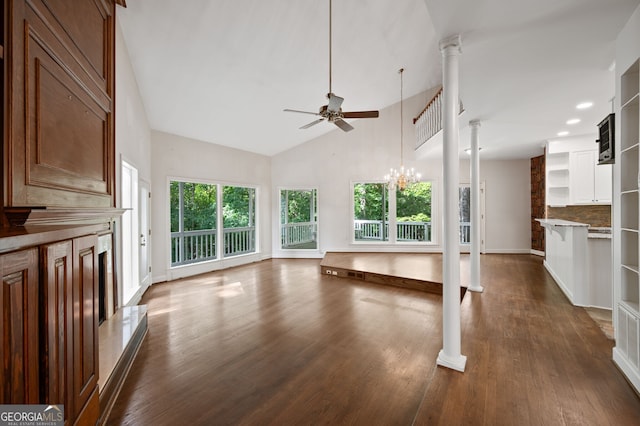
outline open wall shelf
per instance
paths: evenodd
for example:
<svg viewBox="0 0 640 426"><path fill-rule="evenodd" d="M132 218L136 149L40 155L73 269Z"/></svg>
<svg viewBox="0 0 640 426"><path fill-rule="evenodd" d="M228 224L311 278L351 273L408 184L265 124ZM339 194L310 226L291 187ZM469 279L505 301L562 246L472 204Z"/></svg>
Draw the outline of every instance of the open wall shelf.
<svg viewBox="0 0 640 426"><path fill-rule="evenodd" d="M563 206L569 204L570 200L570 157L569 152L561 152L553 153L547 152L545 161L547 195L546 204L550 206Z"/></svg>
<svg viewBox="0 0 640 426"><path fill-rule="evenodd" d="M640 62L636 61L621 77L621 105L627 104L633 97L637 96L640 91Z"/></svg>
<svg viewBox="0 0 640 426"><path fill-rule="evenodd" d="M640 390L640 271L639 267L640 253L640 194L639 190L640 150L640 60L636 60L620 77L620 85L619 142L616 153L620 183L618 196L619 204L619 238L614 240L619 257L614 267L614 310L616 345L613 351L614 360L637 390Z"/></svg>

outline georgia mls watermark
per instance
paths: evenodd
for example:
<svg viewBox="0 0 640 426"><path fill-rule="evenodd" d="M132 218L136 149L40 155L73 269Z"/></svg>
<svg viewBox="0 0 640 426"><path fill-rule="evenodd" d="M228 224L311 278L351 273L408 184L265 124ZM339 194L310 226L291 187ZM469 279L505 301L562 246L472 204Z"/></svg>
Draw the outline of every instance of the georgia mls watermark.
<svg viewBox="0 0 640 426"><path fill-rule="evenodd" d="M64 422L64 405L41 405L31 404L29 405L0 405L0 426L63 426Z"/></svg>

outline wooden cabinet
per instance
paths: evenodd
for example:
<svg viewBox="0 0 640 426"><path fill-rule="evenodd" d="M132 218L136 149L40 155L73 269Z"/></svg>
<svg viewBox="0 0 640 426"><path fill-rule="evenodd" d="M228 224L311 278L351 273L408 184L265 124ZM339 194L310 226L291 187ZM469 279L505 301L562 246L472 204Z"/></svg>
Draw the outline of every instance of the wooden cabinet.
<svg viewBox="0 0 640 426"><path fill-rule="evenodd" d="M51 207L113 207L115 173L113 100L114 84L114 1L75 0L71 2L47 0L7 0L8 41L5 45L5 75L7 105L4 168L4 207L44 206Z"/></svg>
<svg viewBox="0 0 640 426"><path fill-rule="evenodd" d="M99 372L98 335L98 275L99 271L98 238L93 226L70 229L64 227L58 236L71 235L69 239L0 255L0 269L3 279L3 288L0 294L3 315L0 316L3 331L2 352L4 359L2 373L2 391L0 403L31 404L65 404L65 424L95 424L99 416L98 376ZM33 236L25 235L24 241L28 242ZM91 230L90 235L80 235Z"/></svg>
<svg viewBox="0 0 640 426"><path fill-rule="evenodd" d="M571 182L570 191L572 204L611 204L612 196L612 165L598 165L597 160L598 154L596 150L589 150L587 151L579 151L571 153L571 169L570 167Z"/></svg>
<svg viewBox="0 0 640 426"><path fill-rule="evenodd" d="M29 249L8 254L0 255L0 271L2 275L2 289L0 293L0 303L2 307L2 315L0 315L0 323L3 336L0 349L3 360L0 378L2 385L0 389L0 404L31 404L39 402L39 369L38 336L39 331L38 316L38 259L37 250Z"/></svg>
<svg viewBox="0 0 640 426"><path fill-rule="evenodd" d="M97 418L98 340L98 273L97 238L94 234L69 241L58 242L41 247L42 258L43 324L45 332L43 343L43 352L46 363L43 379L43 401L52 404L64 404L66 419Z"/></svg>
<svg viewBox="0 0 640 426"><path fill-rule="evenodd" d="M98 384L99 365L98 360L98 271L97 236L91 235L73 240L73 373L74 377L73 402L74 416L79 423L84 423L84 419L97 419L99 415Z"/></svg>
<svg viewBox="0 0 640 426"><path fill-rule="evenodd" d="M0 218L0 270L2 277L0 325L3 333L0 350L2 356L0 404L65 404L66 424L96 424L99 417L98 372L98 263L97 234L111 232L115 214L114 101L115 0L4 0L1 7L0 48L1 98L0 132L3 136Z"/></svg>
<svg viewBox="0 0 640 426"><path fill-rule="evenodd" d="M42 265L44 270L42 274L42 320L44 329L42 335L42 349L46 362L43 375L43 400L51 404L65 404L65 424L69 424L69 416L74 412L72 403L73 385L73 320L74 316L73 307L73 254L71 241L58 242L41 247Z"/></svg>

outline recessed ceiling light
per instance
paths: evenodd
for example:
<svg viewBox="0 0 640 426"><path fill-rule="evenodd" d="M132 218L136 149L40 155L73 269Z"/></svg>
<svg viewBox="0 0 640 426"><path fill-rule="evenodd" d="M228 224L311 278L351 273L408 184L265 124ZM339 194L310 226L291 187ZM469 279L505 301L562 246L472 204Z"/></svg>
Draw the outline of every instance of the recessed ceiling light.
<svg viewBox="0 0 640 426"><path fill-rule="evenodd" d="M581 120L578 118L574 118L569 120L566 122L566 124L571 125L579 123Z"/></svg>
<svg viewBox="0 0 640 426"><path fill-rule="evenodd" d="M561 136L566 136L570 133L567 131L561 131L557 133L557 136L563 137Z"/></svg>
<svg viewBox="0 0 640 426"><path fill-rule="evenodd" d="M576 105L576 108L580 110L587 109L593 106L593 102L583 102Z"/></svg>
<svg viewBox="0 0 640 426"><path fill-rule="evenodd" d="M471 148L468 148L464 150L466 154L467 153L469 156L471 153ZM479 151L483 148L479 147L478 150Z"/></svg>

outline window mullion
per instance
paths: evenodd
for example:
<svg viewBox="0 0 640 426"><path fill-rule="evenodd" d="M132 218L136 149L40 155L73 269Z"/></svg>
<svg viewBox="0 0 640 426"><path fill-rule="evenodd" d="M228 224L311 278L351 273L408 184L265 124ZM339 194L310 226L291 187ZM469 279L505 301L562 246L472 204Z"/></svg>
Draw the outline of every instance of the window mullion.
<svg viewBox="0 0 640 426"><path fill-rule="evenodd" d="M179 216L178 220L179 232L179 245L178 249L179 257L179 262L184 262L185 260L184 246L185 242L184 235L184 182L179 182Z"/></svg>
<svg viewBox="0 0 640 426"><path fill-rule="evenodd" d="M397 240L397 203L396 191L391 189L387 186L386 187L388 191L388 202L389 232L388 239L391 244L396 244Z"/></svg>

